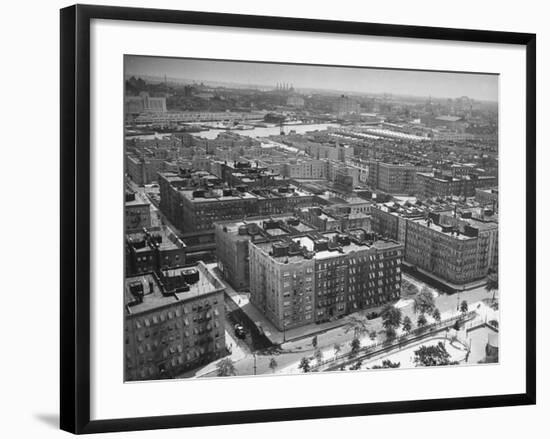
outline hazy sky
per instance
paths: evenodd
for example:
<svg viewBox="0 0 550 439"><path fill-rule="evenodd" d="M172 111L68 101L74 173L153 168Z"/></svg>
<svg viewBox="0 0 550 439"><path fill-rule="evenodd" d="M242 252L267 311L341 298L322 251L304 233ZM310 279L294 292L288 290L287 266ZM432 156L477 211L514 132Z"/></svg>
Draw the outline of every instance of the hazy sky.
<svg viewBox="0 0 550 439"><path fill-rule="evenodd" d="M310 88L373 93L388 93L420 96L451 97L467 96L474 99L498 101L498 75L396 70L365 68L334 67L245 62L221 61L133 56L126 56L126 75L143 75L203 81L229 82L265 86L274 86L281 82L293 84L295 88Z"/></svg>

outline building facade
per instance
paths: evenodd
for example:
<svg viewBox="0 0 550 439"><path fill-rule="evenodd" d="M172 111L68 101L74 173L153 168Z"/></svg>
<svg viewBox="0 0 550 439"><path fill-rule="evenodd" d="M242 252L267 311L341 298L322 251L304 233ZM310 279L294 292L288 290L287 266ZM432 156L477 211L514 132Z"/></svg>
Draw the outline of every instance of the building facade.
<svg viewBox="0 0 550 439"><path fill-rule="evenodd" d="M444 217L435 216L434 218L412 220L408 221L405 250L405 258L407 262L453 284L461 285L481 279L487 276L489 269L498 269L498 224L494 222L471 219L467 221L445 221Z"/></svg>
<svg viewBox="0 0 550 439"><path fill-rule="evenodd" d="M314 322L319 323L338 319L352 312L384 304L399 298L401 285L401 259L403 255L403 246L394 241L381 239L363 230L356 230L346 234L332 232L302 235L278 242L250 243L250 284L251 300L280 331Z"/></svg>
<svg viewBox="0 0 550 439"><path fill-rule="evenodd" d="M274 215L291 212L298 208L311 205L320 204L321 200L312 194L298 189L292 185L282 186L274 188L259 188L249 191L245 188L239 187L235 189L226 187L216 188L216 184L202 183L194 187L190 186L190 181L175 174L165 173L160 175L160 209L177 228L185 234L194 233L214 233L214 223L221 221L250 217Z"/></svg>
<svg viewBox="0 0 550 439"><path fill-rule="evenodd" d="M245 290L249 288L249 242L265 242L277 240L284 236L292 236L315 230L292 215L280 215L267 217L249 218L239 221L226 221L216 223L215 238L218 267L225 279L237 290Z"/></svg>
<svg viewBox="0 0 550 439"><path fill-rule="evenodd" d="M149 203L139 200L134 192L126 192L125 197L125 231L130 232L142 230L144 228L151 228L151 207Z"/></svg>
<svg viewBox="0 0 550 439"><path fill-rule="evenodd" d="M476 190L493 186L496 184L496 177L490 176L479 176L475 174L454 176L452 175L445 175L440 172L434 173L417 173L417 188L416 193L419 198L426 198L456 196L472 197L476 195Z"/></svg>
<svg viewBox="0 0 550 439"><path fill-rule="evenodd" d="M391 194L399 194L414 195L417 189L417 183L416 174L419 172L430 172L431 168L423 166L418 166L411 164L399 164L387 163L374 160L369 162L369 167L368 184L374 189L378 189Z"/></svg>
<svg viewBox="0 0 550 439"><path fill-rule="evenodd" d="M172 230L167 227L156 227L126 234L126 276L135 275L183 265L186 259L186 246L175 234Z"/></svg>
<svg viewBox="0 0 550 439"><path fill-rule="evenodd" d="M166 160L161 158L143 157L139 157L128 154L126 156L126 171L129 177L137 184L141 186L147 184L158 181L158 173L164 170L166 166Z"/></svg>
<svg viewBox="0 0 550 439"><path fill-rule="evenodd" d="M208 271L204 264L200 263L194 267L180 268L128 277L125 283L125 322L124 327L125 349L125 368L124 375L126 381L172 378L226 355L224 324L224 288Z"/></svg>
<svg viewBox="0 0 550 439"><path fill-rule="evenodd" d="M403 243L405 250L405 263L430 273L439 280L453 285L452 288L484 278L489 271L498 269L498 220L492 210L486 213L484 208L463 208L459 209L455 206L439 206L433 205L429 208L419 208L413 205L406 209L382 205L378 205L371 208L373 231Z"/></svg>

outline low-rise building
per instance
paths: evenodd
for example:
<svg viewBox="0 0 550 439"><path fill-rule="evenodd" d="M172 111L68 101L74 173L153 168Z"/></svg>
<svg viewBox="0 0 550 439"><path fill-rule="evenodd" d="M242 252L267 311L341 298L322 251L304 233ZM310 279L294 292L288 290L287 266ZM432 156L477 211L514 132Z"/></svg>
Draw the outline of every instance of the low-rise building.
<svg viewBox="0 0 550 439"><path fill-rule="evenodd" d="M149 202L145 202L136 197L136 194L132 192L126 192L125 197L125 232L131 232L136 231L151 227L151 207Z"/></svg>
<svg viewBox="0 0 550 439"><path fill-rule="evenodd" d="M498 188L492 187L494 188L482 189L476 189L475 197L477 201L483 205L491 205L496 213L498 207L498 203L499 193Z"/></svg>
<svg viewBox="0 0 550 439"><path fill-rule="evenodd" d="M307 158L302 158L298 159L293 159L283 165L282 174L283 175L289 178L298 179L326 179L328 175L327 172L328 172L327 168L328 164L326 160L313 159Z"/></svg>
<svg viewBox="0 0 550 439"><path fill-rule="evenodd" d="M162 158L147 157L143 156L139 157L128 154L126 156L126 171L129 177L137 184L141 186L157 181L158 177L158 173L164 170L166 166L166 160Z"/></svg>
<svg viewBox="0 0 550 439"><path fill-rule="evenodd" d="M459 176L447 175L440 172L424 173L417 173L417 188L416 193L419 198L426 198L454 196L473 197L476 193L476 189L481 188L486 188L496 184L496 177L492 176L479 176L476 174L465 175L455 174Z"/></svg>
<svg viewBox="0 0 550 439"><path fill-rule="evenodd" d="M142 229L141 231L134 232L126 234L126 275L131 275L140 274L183 265L186 257L186 246L176 235L172 230L165 226L162 227Z"/></svg>
<svg viewBox="0 0 550 439"><path fill-rule="evenodd" d="M328 231L345 231L360 228L370 231L370 216L360 212L356 213L349 213L350 209L334 208L331 206L322 208L318 206L302 208L298 210L298 216L321 232Z"/></svg>

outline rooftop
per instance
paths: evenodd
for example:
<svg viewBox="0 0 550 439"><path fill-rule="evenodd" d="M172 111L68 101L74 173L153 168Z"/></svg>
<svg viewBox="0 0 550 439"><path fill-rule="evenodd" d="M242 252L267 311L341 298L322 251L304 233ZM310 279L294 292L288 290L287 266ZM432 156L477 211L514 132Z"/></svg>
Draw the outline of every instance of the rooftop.
<svg viewBox="0 0 550 439"><path fill-rule="evenodd" d="M449 227L443 225L437 224L432 220L428 219L420 218L412 221L430 229L447 235L452 236L456 239L460 240L475 239L475 237L466 236L458 230L449 230Z"/></svg>
<svg viewBox="0 0 550 439"><path fill-rule="evenodd" d="M127 313L132 315L151 311L172 304L200 297L215 292L223 287L217 284L214 278L206 274L206 268L200 264L196 268L199 274L198 282L192 283L188 283L189 291L175 292L166 293L166 289L162 284L159 277L152 273L129 277L125 281L125 302ZM169 277L178 276L185 270L189 270L188 266L163 271L164 275ZM140 290L143 294L141 302L135 298L139 295ZM132 289L139 294L132 293Z"/></svg>
<svg viewBox="0 0 550 439"><path fill-rule="evenodd" d="M398 242L387 239L381 239L374 235L368 233L361 229L351 230L348 234L333 232L309 234L275 242L256 243L255 245L276 261L280 263L298 263L308 259L321 260L348 255L354 252L370 250L384 250L390 248L397 248L402 246Z"/></svg>
<svg viewBox="0 0 550 439"><path fill-rule="evenodd" d="M252 237L253 242L258 238L273 237L296 234L298 232L306 232L314 230L313 228L304 223L293 215L289 214L283 214L279 215L265 216L248 218L241 220L236 220L222 221L217 223L218 227L223 228L224 232L234 236L234 239L243 239L248 240Z"/></svg>
<svg viewBox="0 0 550 439"><path fill-rule="evenodd" d="M151 273L142 275L129 277L125 281L125 306L126 304L128 314L135 314L148 311L165 306L166 305L175 303L179 300L173 295L167 296L162 295L162 288L158 280L158 278ZM134 305L129 305L137 300L131 290L132 286L143 291L143 301Z"/></svg>
<svg viewBox="0 0 550 439"><path fill-rule="evenodd" d="M195 203L210 203L222 201L239 200L251 200L259 198L249 192L243 192L236 190L224 193L222 189L215 189L211 191L202 190L202 193L198 193L202 189L196 188L192 189L182 189L178 192L181 194L187 199Z"/></svg>
<svg viewBox="0 0 550 439"><path fill-rule="evenodd" d="M128 243L133 246L136 252L150 251L152 246L157 246L161 250L170 250L183 248L185 245L170 228L165 226L161 227L157 227L138 232L130 233L125 236Z"/></svg>

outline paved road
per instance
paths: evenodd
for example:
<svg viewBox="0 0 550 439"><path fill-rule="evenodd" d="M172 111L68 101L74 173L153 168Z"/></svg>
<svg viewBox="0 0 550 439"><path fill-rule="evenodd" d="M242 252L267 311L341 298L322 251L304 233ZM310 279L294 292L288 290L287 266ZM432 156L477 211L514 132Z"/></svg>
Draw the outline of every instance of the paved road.
<svg viewBox="0 0 550 439"><path fill-rule="evenodd" d="M273 373L269 366L269 362L272 357L278 362L276 372L298 363L303 356L312 356L315 350L312 345L312 337L283 344L281 351L273 351L269 353L256 352L256 374ZM491 298L493 294L481 287L472 290L451 295L441 294L435 299L436 305L442 314L456 310L458 304L463 300L471 303ZM318 348L322 349L331 349L336 342L345 347L343 352L349 350L349 344L353 337L353 333L341 327L326 332L317 336ZM248 375L254 373L254 359L252 355L236 362L235 364L238 375ZM413 313L412 302L400 308L404 316L408 315L416 326L417 315ZM381 318L369 320L371 330L375 330L379 335L380 339L383 339ZM366 314L365 310L360 314Z"/></svg>

